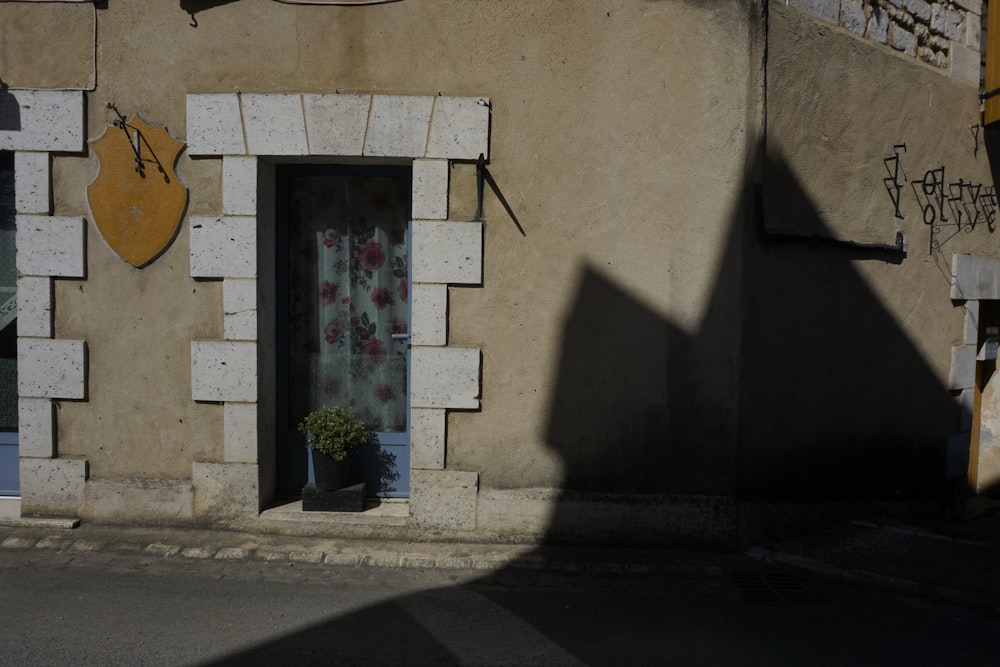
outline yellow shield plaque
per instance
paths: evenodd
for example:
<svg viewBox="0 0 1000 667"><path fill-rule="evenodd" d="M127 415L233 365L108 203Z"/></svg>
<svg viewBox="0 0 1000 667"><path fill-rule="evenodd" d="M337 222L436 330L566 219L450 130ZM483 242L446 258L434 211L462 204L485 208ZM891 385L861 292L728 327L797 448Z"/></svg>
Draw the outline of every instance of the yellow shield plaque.
<svg viewBox="0 0 1000 667"><path fill-rule="evenodd" d="M99 161L99 173L86 190L94 221L106 242L118 255L137 268L146 266L162 253L176 236L187 204L187 189L176 176L174 166L185 144L173 138L165 128L148 124L136 115L130 121L118 120L98 138L89 142Z"/></svg>

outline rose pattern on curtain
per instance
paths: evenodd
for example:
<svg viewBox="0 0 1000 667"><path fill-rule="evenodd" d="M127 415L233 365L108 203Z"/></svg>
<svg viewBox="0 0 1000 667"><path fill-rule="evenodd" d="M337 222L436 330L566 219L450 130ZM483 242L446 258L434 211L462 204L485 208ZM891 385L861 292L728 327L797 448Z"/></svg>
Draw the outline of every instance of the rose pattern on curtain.
<svg viewBox="0 0 1000 667"><path fill-rule="evenodd" d="M390 177L315 176L295 180L290 190L293 215L289 236L290 270L291 415L294 424L311 410L328 405L345 405L372 429L381 432L405 432L407 428L407 339L394 339L392 335L409 333L408 238L408 181Z"/></svg>

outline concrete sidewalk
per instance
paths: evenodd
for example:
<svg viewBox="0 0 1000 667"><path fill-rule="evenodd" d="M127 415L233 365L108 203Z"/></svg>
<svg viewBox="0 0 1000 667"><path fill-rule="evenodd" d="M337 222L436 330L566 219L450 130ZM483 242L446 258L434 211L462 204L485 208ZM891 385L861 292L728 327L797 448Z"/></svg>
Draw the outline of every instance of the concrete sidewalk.
<svg viewBox="0 0 1000 667"><path fill-rule="evenodd" d="M914 595L928 597L935 600L1000 611L1000 504L978 499L963 522L908 521L874 519L850 522L793 538L787 538L750 549L746 554L764 562L801 569L822 577Z"/></svg>

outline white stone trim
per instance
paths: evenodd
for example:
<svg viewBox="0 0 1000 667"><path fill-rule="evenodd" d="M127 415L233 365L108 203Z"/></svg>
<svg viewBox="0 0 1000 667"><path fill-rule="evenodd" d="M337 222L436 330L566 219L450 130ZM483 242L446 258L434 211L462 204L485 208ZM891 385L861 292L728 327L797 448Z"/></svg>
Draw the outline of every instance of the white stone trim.
<svg viewBox="0 0 1000 667"><path fill-rule="evenodd" d="M448 287L444 284L413 283L410 287L411 315L411 345L422 346L442 346L447 344Z"/></svg>
<svg viewBox="0 0 1000 667"><path fill-rule="evenodd" d="M307 155L309 151L307 146L304 114L301 96L280 94L244 94L241 99L247 148L249 155Z"/></svg>
<svg viewBox="0 0 1000 667"><path fill-rule="evenodd" d="M355 156L363 154L365 138L372 99L372 95L338 95L303 95L303 102L310 153L314 155L336 155Z"/></svg>
<svg viewBox="0 0 1000 667"><path fill-rule="evenodd" d="M226 340L257 340L257 280L253 279L225 278L223 285L224 333Z"/></svg>
<svg viewBox="0 0 1000 667"><path fill-rule="evenodd" d="M33 152L19 151L14 153L15 199L15 206L18 214L34 214L47 215L51 214L50 155L46 152Z"/></svg>
<svg viewBox="0 0 1000 667"><path fill-rule="evenodd" d="M17 305L18 313L17 332L19 337L27 337L50 338L52 334L52 282L50 278L44 277L20 276L17 280Z"/></svg>
<svg viewBox="0 0 1000 667"><path fill-rule="evenodd" d="M85 148L85 94L81 91L27 90L0 90L0 128L0 150L14 151L16 223L16 262L18 270L18 392L21 510L23 515L78 516L83 502L88 463L83 459L58 459L56 447L56 421L51 399L82 399L86 397L86 342L53 339L53 303L52 276L82 278L86 276L85 219L48 217L52 210L51 152L83 152Z"/></svg>
<svg viewBox="0 0 1000 667"><path fill-rule="evenodd" d="M477 222L429 221L414 221L412 229L412 278L415 283L478 284L482 281L483 225Z"/></svg>
<svg viewBox="0 0 1000 667"><path fill-rule="evenodd" d="M993 300L1000 299L1000 259L967 255L955 254L952 258L952 279L951 298L963 300L981 300L988 299Z"/></svg>
<svg viewBox="0 0 1000 667"><path fill-rule="evenodd" d="M445 220L448 216L449 173L450 163L446 160L436 160L418 159L413 161L412 174L411 219L440 220Z"/></svg>
<svg viewBox="0 0 1000 667"><path fill-rule="evenodd" d="M18 359L17 364L19 397L61 399L83 399L86 395L85 351L85 341L79 340L24 338L18 337Z"/></svg>
<svg viewBox="0 0 1000 667"><path fill-rule="evenodd" d="M0 92L0 99L13 98L17 105L0 104L0 129L0 140L0 151L65 152L81 152L85 150L84 105L84 95L82 91L36 90L8 89Z"/></svg>
<svg viewBox="0 0 1000 667"><path fill-rule="evenodd" d="M475 409L479 407L480 385L480 349L445 347L415 347L411 348L411 388L410 392L412 408L434 408Z"/></svg>
<svg viewBox="0 0 1000 667"><path fill-rule="evenodd" d="M254 403L257 399L257 348L254 342L210 341L196 340L191 343L192 400L218 402L229 401Z"/></svg>
<svg viewBox="0 0 1000 667"><path fill-rule="evenodd" d="M412 408L411 413L410 437L411 443L411 468L418 469L444 469L446 462L445 434L446 426L446 409L434 409Z"/></svg>
<svg viewBox="0 0 1000 667"><path fill-rule="evenodd" d="M948 389L953 390L960 390L973 387L975 381L976 347L974 344L953 346L952 350Z"/></svg>
<svg viewBox="0 0 1000 667"><path fill-rule="evenodd" d="M256 286L252 279L257 276L256 200L257 158L269 156L393 157L413 160L413 240L411 276L411 471L441 473L444 477L419 477L411 487L411 504L418 525L474 528L478 473L446 471L446 408L471 409L479 407L480 350L447 347L448 284L482 283L483 224L447 220L450 160L473 160L489 156L490 100L429 96L307 94L191 94L187 96L188 153L194 157L223 157L222 216L191 218L191 277L224 279L224 341L192 341L192 395L194 400L225 401L224 464L195 463L195 515L212 512L212 502L228 483L256 474L257 401ZM436 488L434 478L448 483Z"/></svg>
<svg viewBox="0 0 1000 667"><path fill-rule="evenodd" d="M224 407L224 461L228 463L257 463L258 434L257 417L257 405L253 403L245 403L227 402Z"/></svg>
<svg viewBox="0 0 1000 667"><path fill-rule="evenodd" d="M81 218L26 215L16 215L17 230L15 238L16 246L16 263L18 272L22 275L33 276L51 276L81 278L85 277L85 243L86 221Z"/></svg>
<svg viewBox="0 0 1000 667"><path fill-rule="evenodd" d="M223 214L229 216L257 216L257 159L253 157L231 157L223 157L223 189L222 194Z"/></svg>
<svg viewBox="0 0 1000 667"><path fill-rule="evenodd" d="M214 217L192 216L190 220L190 276L196 278L255 278L257 274L256 217L238 217L234 216Z"/></svg>
<svg viewBox="0 0 1000 667"><path fill-rule="evenodd" d="M18 407L19 417L19 439L21 443L19 449L21 457L52 458L55 454L55 422L52 401L44 398L20 398Z"/></svg>

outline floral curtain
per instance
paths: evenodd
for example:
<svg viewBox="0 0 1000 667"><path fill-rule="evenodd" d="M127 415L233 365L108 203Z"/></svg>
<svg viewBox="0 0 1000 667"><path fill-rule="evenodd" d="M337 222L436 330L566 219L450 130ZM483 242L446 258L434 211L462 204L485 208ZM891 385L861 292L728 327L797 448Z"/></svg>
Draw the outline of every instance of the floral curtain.
<svg viewBox="0 0 1000 667"><path fill-rule="evenodd" d="M290 399L293 425L309 411L325 405L346 405L373 429L382 432L401 432L407 430L407 339L409 328L408 246L409 188L408 178L312 175L292 178L289 192L292 211L290 238Z"/></svg>

